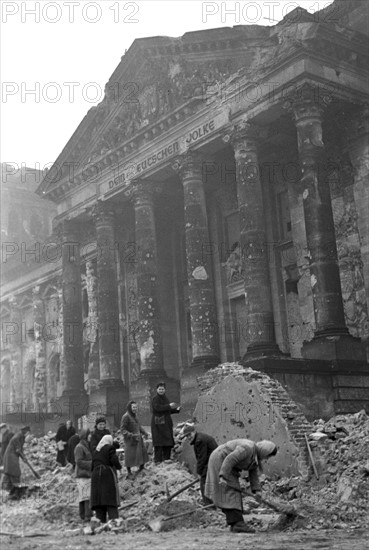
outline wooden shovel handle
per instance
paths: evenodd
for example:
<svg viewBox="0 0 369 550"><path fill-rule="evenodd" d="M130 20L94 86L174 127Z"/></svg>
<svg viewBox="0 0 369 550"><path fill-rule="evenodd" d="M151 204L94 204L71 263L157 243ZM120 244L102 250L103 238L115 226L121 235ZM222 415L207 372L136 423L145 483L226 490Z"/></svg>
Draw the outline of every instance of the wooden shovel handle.
<svg viewBox="0 0 369 550"><path fill-rule="evenodd" d="M37 479L40 479L40 475L36 472L32 466L24 456L23 459L25 463L26 464L27 464L30 469Z"/></svg>
<svg viewBox="0 0 369 550"><path fill-rule="evenodd" d="M189 483L177 491L173 494L167 497L167 502L170 502L173 498L194 485L198 482L198 479L195 480Z"/></svg>
<svg viewBox="0 0 369 550"><path fill-rule="evenodd" d="M306 433L305 435L305 439L309 455L312 465L313 469L316 479L319 479L319 476L316 467L314 459L312 453L310 445Z"/></svg>
<svg viewBox="0 0 369 550"><path fill-rule="evenodd" d="M196 508L192 510L180 513L172 516L168 516L168 517L162 519L162 521L166 521L184 516L197 511L206 509L207 508L214 507L214 504L210 504L200 508Z"/></svg>

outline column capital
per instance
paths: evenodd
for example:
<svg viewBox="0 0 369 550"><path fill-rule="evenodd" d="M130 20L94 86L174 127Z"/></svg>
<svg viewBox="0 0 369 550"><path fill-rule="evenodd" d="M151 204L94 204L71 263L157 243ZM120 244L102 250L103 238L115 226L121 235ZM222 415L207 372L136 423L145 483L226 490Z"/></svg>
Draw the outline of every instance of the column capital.
<svg viewBox="0 0 369 550"><path fill-rule="evenodd" d="M328 105L332 102L333 98L329 94L326 89L321 86L306 83L301 86L294 89L287 97L282 107L287 111L292 114L297 124L300 122L314 119L320 121L323 114Z"/></svg>
<svg viewBox="0 0 369 550"><path fill-rule="evenodd" d="M187 151L187 152L177 156L172 164L172 169L182 178L196 174L202 176L202 172L203 164L206 160L204 156L200 153L191 150Z"/></svg>
<svg viewBox="0 0 369 550"><path fill-rule="evenodd" d="M224 135L223 140L226 144L230 142L235 149L241 142L244 146L246 144L247 148L256 148L258 141L263 138L266 134L266 130L258 126L254 123L247 120L244 118L238 121L232 126L229 129Z"/></svg>
<svg viewBox="0 0 369 550"><path fill-rule="evenodd" d="M134 206L153 205L154 196L160 192L162 188L161 184L154 183L148 180L140 179L133 179L124 194L133 201Z"/></svg>
<svg viewBox="0 0 369 550"><path fill-rule="evenodd" d="M114 207L109 203L99 201L91 208L91 214L93 219L97 224L99 223L114 222L115 212Z"/></svg>

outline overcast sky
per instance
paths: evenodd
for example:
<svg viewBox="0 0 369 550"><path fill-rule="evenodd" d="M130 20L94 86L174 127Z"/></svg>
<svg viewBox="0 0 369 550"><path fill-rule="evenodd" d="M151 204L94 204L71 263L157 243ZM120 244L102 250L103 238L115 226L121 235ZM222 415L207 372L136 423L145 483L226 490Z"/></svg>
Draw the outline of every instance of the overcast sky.
<svg viewBox="0 0 369 550"><path fill-rule="evenodd" d="M273 25L290 11L299 5L313 13L331 4L333 0L258 0L241 2L205 2L201 0L147 0L143 1L103 0L95 2L87 0L69 0L11 1L1 0L1 72L2 88L1 111L1 161L38 168L50 165L57 157L88 110L102 100L104 87L126 49L130 47L135 38L161 35L178 37L189 31L244 24Z"/></svg>

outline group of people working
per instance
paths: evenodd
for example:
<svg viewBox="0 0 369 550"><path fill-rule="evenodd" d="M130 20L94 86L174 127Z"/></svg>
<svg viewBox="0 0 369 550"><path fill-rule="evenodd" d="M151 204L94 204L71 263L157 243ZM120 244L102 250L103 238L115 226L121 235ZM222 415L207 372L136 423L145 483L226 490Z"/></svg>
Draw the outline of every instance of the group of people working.
<svg viewBox="0 0 369 550"><path fill-rule="evenodd" d="M248 471L250 487L256 498L260 499L260 485L258 472L262 469L262 462L278 453L276 445L270 441L263 441L256 443L247 439L236 439L218 446L214 438L207 434L197 432L194 426L186 424L182 431L182 436L188 439L194 450L197 463L197 472L204 504L220 508L226 516L227 523L233 532L252 532L243 519L242 494L239 478L242 470ZM117 519L120 502L117 472L122 468L117 452L119 445L106 427L106 418L97 417L93 431L83 429L77 434L70 421L60 426L56 435L56 441L58 450L57 461L64 466L67 460L73 464L78 492L79 513L82 521L89 521L94 510L98 519L104 524L108 519ZM174 445L172 414L180 413L180 405L169 401L166 395L165 383L158 383L156 390L156 394L152 401L152 416L151 427L154 450L154 460L156 464L169 459ZM137 475L143 470L148 458L148 454L144 439L150 437L139 421L137 415L138 407L136 402L130 401L121 421L121 431L124 441L124 459L127 470L127 478L133 478L132 467L138 467ZM21 472L18 458L26 460L23 450L26 434L31 430L27 425L16 434L12 434L6 424L1 424L2 439L1 456L4 466L3 488L8 489L11 495L15 493L20 484ZM62 440L66 445L58 444Z"/></svg>

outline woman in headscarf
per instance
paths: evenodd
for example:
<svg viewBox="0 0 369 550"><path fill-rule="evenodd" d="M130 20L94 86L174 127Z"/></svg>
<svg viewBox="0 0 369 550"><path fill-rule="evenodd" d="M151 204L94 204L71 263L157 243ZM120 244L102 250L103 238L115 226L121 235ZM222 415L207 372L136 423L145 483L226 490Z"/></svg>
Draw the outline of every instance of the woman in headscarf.
<svg viewBox="0 0 369 550"><path fill-rule="evenodd" d="M152 413L151 427L154 450L154 462L159 463L167 459L170 459L172 446L174 448L173 423L171 416L172 414L179 413L181 409L180 405L173 402L171 404L165 394L166 390L165 383L162 382L157 384L156 390L157 394L152 400Z"/></svg>
<svg viewBox="0 0 369 550"><path fill-rule="evenodd" d="M90 431L87 429L82 429L79 433L79 442L74 449L74 457L76 473L76 480L78 491L79 513L82 521L89 521L92 515L90 507L91 480L92 464L92 456L88 442L88 438Z"/></svg>
<svg viewBox="0 0 369 550"><path fill-rule="evenodd" d="M264 440L258 443L245 439L236 439L219 446L214 450L210 456L205 487L205 494L207 498L211 499L216 506L222 509L226 517L227 524L230 525L230 530L234 532L254 532L245 523L243 519L242 494L239 479L242 470L248 471L250 485L252 492L259 496L261 488L258 473L262 468L262 461L276 454L278 449L273 442Z"/></svg>
<svg viewBox="0 0 369 550"><path fill-rule="evenodd" d="M122 416L120 429L124 438L124 451L125 465L130 478L132 474L131 469L134 465L139 467L138 472L142 471L146 462L148 461L148 455L142 436L148 437L148 433L141 426L137 418L138 404L134 401L130 401L127 406L127 412Z"/></svg>
<svg viewBox="0 0 369 550"><path fill-rule="evenodd" d="M120 503L119 489L116 470L120 470L122 466L119 461L113 441L112 435L104 435L97 445L96 449L92 454L91 500L90 498L91 509L96 511L96 516L102 523L106 523L107 516L111 519L118 519L118 507Z"/></svg>
<svg viewBox="0 0 369 550"><path fill-rule="evenodd" d="M9 495L15 498L19 498L20 494L20 490L19 490L21 478L21 472L19 459L26 460L23 449L25 441L26 435L30 430L30 426L25 426L12 437L6 449L4 457L4 476L2 484L3 489L9 490Z"/></svg>

